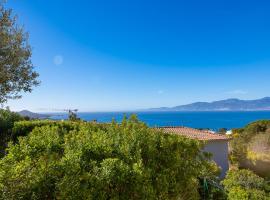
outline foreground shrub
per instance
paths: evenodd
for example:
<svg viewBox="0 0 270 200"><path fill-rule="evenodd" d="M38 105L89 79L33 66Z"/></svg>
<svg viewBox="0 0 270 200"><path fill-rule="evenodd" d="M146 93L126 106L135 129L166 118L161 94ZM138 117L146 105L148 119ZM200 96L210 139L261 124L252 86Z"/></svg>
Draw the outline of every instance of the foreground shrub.
<svg viewBox="0 0 270 200"><path fill-rule="evenodd" d="M233 140L229 143L231 143L232 150L231 155L231 161L236 164L246 159L247 155L247 149L249 145L250 142L255 142L253 141L258 139L254 138L259 135L262 137L265 136L265 139L269 138L270 132L270 120L263 120L255 122L249 124L243 128L233 130ZM270 142L266 140L266 144L269 143L268 145L270 146Z"/></svg>
<svg viewBox="0 0 270 200"><path fill-rule="evenodd" d="M21 121L15 122L13 127L12 130L12 135L13 141L16 141L18 137L23 136L27 136L33 129L38 127L47 126L51 127L56 126L68 132L69 131L74 130L78 130L81 128L79 127L87 126L93 130L101 129L103 130L109 124L100 124L88 122L80 121L75 121L77 122L71 121L63 121L43 120L32 120L30 121Z"/></svg>
<svg viewBox="0 0 270 200"><path fill-rule="evenodd" d="M270 120L263 120L255 122L249 124L243 128L233 130L233 138L230 142L231 151L230 154L230 159L232 164L239 167L239 168L243 168L251 170L257 174L263 177L270 177L270 169L269 171L270 165Z"/></svg>
<svg viewBox="0 0 270 200"><path fill-rule="evenodd" d="M34 128L45 126L52 126L63 127L65 130L70 131L68 130L78 129L79 124L78 123L74 123L67 121L61 121L43 120L34 120L30 121L20 121L15 123L13 128L12 131L12 136L15 141L19 136L25 136L29 134Z"/></svg>
<svg viewBox="0 0 270 200"><path fill-rule="evenodd" d="M269 191L268 186L265 180L252 172L248 170L243 169L241 170L233 170L229 171L226 177L223 181L223 184L225 189L228 193L228 199L231 200L239 199L248 200L252 200L254 199L259 200L263 200L270 199Z"/></svg>
<svg viewBox="0 0 270 200"><path fill-rule="evenodd" d="M8 109L0 109L0 157L2 157L5 153L5 149L7 145L7 142L10 141L12 133L12 129L14 125L15 122L25 119L18 114L14 112L12 112Z"/></svg>
<svg viewBox="0 0 270 200"><path fill-rule="evenodd" d="M10 144L7 155L0 162L0 190L2 199L186 199L198 199L198 177L213 177L217 166L207 160L200 150L202 146L198 141L188 139L178 136L165 134L149 128L133 118L119 125L114 123L104 126L100 126L80 122L78 128L68 129L58 124L36 127L25 137L19 137L18 144Z"/></svg>

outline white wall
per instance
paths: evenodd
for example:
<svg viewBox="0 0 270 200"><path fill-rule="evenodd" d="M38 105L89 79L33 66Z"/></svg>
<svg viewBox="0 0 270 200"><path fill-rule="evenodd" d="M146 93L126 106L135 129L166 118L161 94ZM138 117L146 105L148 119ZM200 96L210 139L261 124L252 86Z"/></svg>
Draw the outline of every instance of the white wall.
<svg viewBox="0 0 270 200"><path fill-rule="evenodd" d="M212 141L208 141L208 142L204 148L203 151L209 152L212 153L213 157L212 155L213 160L217 163L217 165L221 167L221 173L220 178L224 178L229 168L228 151L228 141L224 140L216 140Z"/></svg>

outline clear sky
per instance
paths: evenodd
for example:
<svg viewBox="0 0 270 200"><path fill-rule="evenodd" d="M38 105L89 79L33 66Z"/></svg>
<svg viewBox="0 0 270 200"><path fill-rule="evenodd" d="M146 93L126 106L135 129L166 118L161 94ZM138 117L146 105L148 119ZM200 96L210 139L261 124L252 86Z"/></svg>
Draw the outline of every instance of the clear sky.
<svg viewBox="0 0 270 200"><path fill-rule="evenodd" d="M28 109L34 111L48 111L67 108L77 108L81 111L103 111L130 110L144 108L166 106L174 106L199 101L210 101L228 98L254 99L270 95L270 0L188 0L163 1L155 0L75 0L9 0L7 6L13 9L18 16L20 22L30 34L30 43L33 48L33 55L32 60L37 70L40 74L41 85L31 93L24 94L21 100L9 101L8 105L14 110Z"/></svg>

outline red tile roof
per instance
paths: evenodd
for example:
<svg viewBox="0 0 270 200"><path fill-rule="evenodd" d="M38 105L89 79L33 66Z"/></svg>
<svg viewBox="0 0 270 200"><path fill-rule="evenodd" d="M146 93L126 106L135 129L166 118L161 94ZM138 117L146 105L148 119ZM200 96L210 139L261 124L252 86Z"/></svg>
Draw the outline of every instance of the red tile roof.
<svg viewBox="0 0 270 200"><path fill-rule="evenodd" d="M170 127L166 126L168 127L158 127L157 129L164 131L165 133L169 133L174 134L185 136L189 138L194 139L206 141L215 140L229 140L229 138L225 135L223 135L219 134L204 130L200 130L192 128L184 127Z"/></svg>

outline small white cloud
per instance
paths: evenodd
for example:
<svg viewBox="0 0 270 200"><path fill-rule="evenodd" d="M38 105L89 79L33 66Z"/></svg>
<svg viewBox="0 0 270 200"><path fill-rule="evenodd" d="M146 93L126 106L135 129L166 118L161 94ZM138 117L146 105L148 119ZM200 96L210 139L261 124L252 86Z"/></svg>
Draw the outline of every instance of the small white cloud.
<svg viewBox="0 0 270 200"><path fill-rule="evenodd" d="M249 93L247 91L241 90L234 90L226 92L226 94L239 95L243 95Z"/></svg>
<svg viewBox="0 0 270 200"><path fill-rule="evenodd" d="M158 90L157 94L158 93L160 95L164 93L164 91L162 90Z"/></svg>
<svg viewBox="0 0 270 200"><path fill-rule="evenodd" d="M58 65L62 65L64 60L63 58L64 57L60 55L56 55L53 60L53 63L58 66Z"/></svg>

